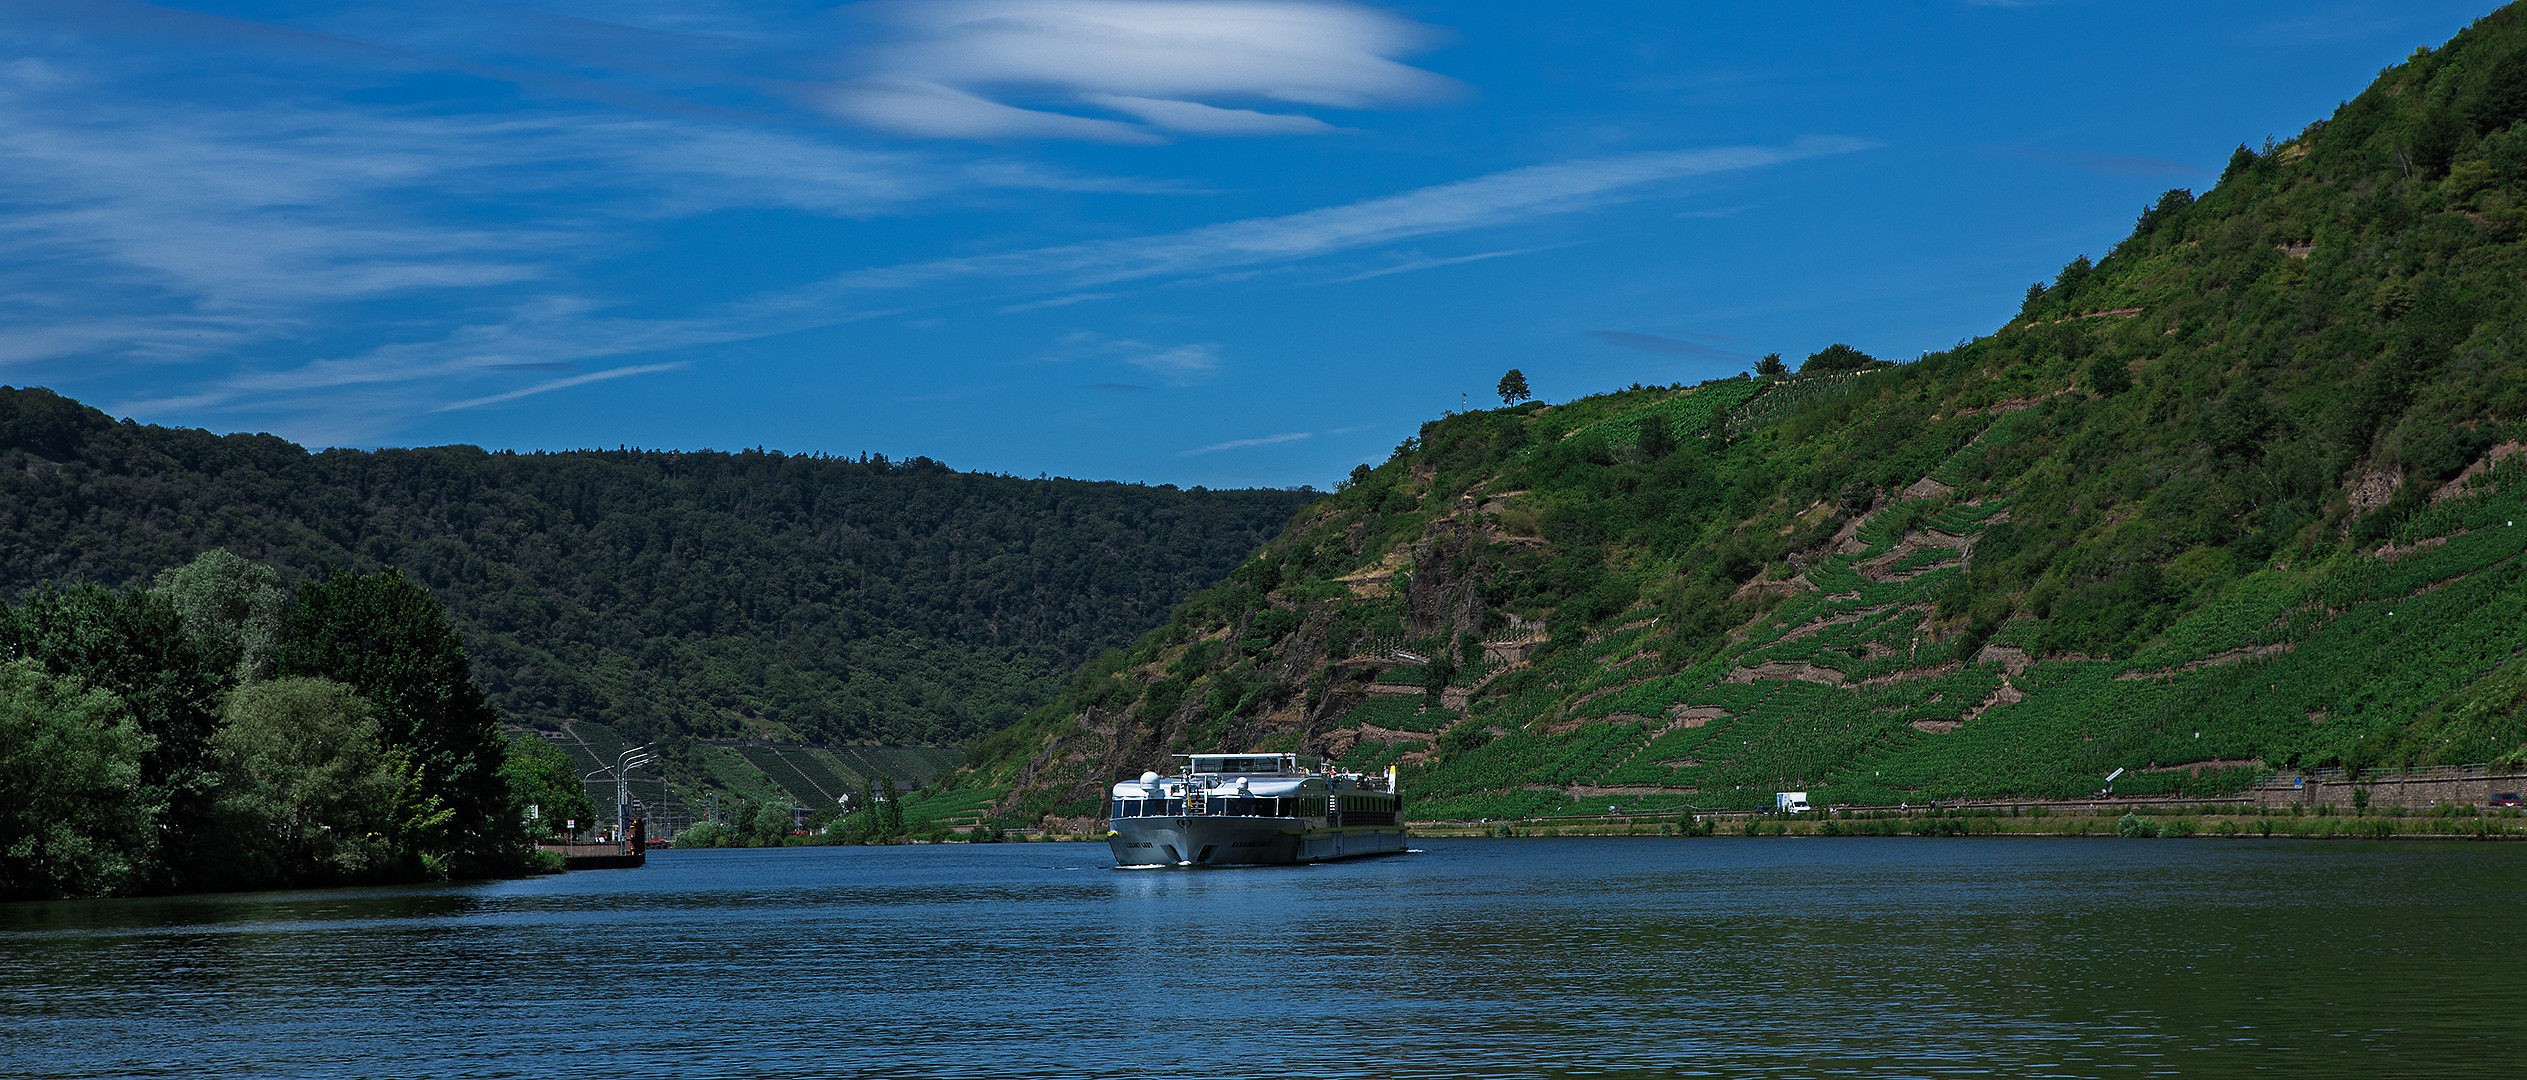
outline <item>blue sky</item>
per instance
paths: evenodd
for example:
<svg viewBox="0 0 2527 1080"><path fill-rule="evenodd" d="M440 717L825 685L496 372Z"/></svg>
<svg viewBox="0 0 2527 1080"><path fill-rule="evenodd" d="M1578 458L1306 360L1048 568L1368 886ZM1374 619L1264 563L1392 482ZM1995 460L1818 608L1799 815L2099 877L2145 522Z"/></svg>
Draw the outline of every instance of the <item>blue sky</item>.
<svg viewBox="0 0 2527 1080"><path fill-rule="evenodd" d="M1768 351L1798 358L1835 341L1902 359L1996 328L2030 282L2111 246L2160 190L2208 187L2232 146L2296 133L2420 44L2436 45L2489 7L2457 3L2059 2L1321 4L1263 0L936 0L850 4L147 4L117 0L0 1L0 382L54 388L140 422L273 432L314 447L464 443L523 450L619 445L926 455L965 469L1219 486L1331 484L1446 410L1485 403L1504 369L1522 368L1540 399L1734 374Z"/></svg>

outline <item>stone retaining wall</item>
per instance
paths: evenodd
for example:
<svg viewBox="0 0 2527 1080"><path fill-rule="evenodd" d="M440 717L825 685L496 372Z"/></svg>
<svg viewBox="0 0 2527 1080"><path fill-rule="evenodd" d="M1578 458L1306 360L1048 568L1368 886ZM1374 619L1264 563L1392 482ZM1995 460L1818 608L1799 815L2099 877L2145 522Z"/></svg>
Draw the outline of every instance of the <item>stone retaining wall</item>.
<svg viewBox="0 0 2527 1080"><path fill-rule="evenodd" d="M2527 772L2506 770L2496 773L2467 777L2403 777L2390 773L2375 774L2357 781L2338 777L2301 779L2295 787L2277 783L2258 787L2249 793L2256 805L2265 807L2314 806L2353 807L2356 788L2369 789L2368 806L2424 810L2442 804L2487 807L2495 794L2527 794Z"/></svg>

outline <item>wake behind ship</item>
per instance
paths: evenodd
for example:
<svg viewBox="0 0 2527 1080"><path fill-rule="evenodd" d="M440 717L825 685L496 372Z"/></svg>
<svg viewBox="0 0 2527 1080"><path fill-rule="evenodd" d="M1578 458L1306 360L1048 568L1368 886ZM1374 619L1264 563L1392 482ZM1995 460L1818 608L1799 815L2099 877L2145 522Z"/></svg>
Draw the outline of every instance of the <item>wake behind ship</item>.
<svg viewBox="0 0 2527 1080"><path fill-rule="evenodd" d="M1178 775L1163 777L1154 771L1114 786L1109 807L1109 843L1119 866L1203 865L1208 866L1302 863L1404 851L1406 838L1392 767L1384 776L1333 771L1315 758L1291 754L1185 755Z"/></svg>

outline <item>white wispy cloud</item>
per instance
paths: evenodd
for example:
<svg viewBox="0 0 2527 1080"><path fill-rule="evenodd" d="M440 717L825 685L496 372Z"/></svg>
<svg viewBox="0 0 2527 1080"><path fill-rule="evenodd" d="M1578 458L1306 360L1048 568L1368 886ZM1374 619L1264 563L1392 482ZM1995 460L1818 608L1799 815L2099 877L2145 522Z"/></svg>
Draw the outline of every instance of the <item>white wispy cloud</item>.
<svg viewBox="0 0 2527 1080"><path fill-rule="evenodd" d="M1354 203L1279 216L1241 220L1154 236L1096 241L996 254L946 259L852 272L804 289L763 297L765 307L821 305L841 295L923 286L961 279L1049 280L1072 289L1161 276L1217 272L1259 265L1294 262L1366 247L1580 211L1637 196L1661 182L1776 165L1803 159L1869 149L1873 142L1841 137L1810 137L1779 146L1745 146L1639 153L1525 167Z"/></svg>
<svg viewBox="0 0 2527 1080"><path fill-rule="evenodd" d="M1257 110L1224 108L1191 102L1107 94L1087 94L1084 100L1133 115L1152 125L1179 132L1215 135L1317 134L1347 130L1306 115L1266 113Z"/></svg>
<svg viewBox="0 0 2527 1080"><path fill-rule="evenodd" d="M1381 11L1345 3L1256 0L883 0L847 9L889 36L858 53L861 76L814 91L815 105L858 122L908 135L945 138L1037 137L1148 143L1169 134L1210 136L1318 134L1341 130L1312 115L1240 107L1256 101L1347 110L1424 103L1458 93L1456 82L1393 59L1435 45L1435 31Z"/></svg>
<svg viewBox="0 0 2527 1080"><path fill-rule="evenodd" d="M1120 294L1109 292L1077 293L1003 306L996 311L1001 314L1012 314L1035 310L1056 308L1113 298Z"/></svg>
<svg viewBox="0 0 2527 1080"><path fill-rule="evenodd" d="M416 412L493 406L603 380L664 372L673 352L979 300L1010 310L1062 307L1117 295L1104 285L1137 280L1222 281L1381 245L1508 224L1646 195L1664 181L1858 149L1851 140L1637 154L1534 166L1322 209L1150 235L863 269L802 286L638 317L581 280L587 266L627 255L650 222L753 206L842 218L924 212L999 189L1182 192L1169 182L1073 174L997 152L850 146L828 129L763 122L708 95L742 91L762 102L894 82L917 99L973 98L902 122L916 127L1016 110L1018 128L1078 121L1086 138L1333 131L1311 112L1422 103L1456 92L1455 83L1393 59L1432 43L1429 29L1368 8L1331 3L994 0L855 8L889 32L840 80L808 77L815 65L729 28L619 7L608 14L649 28L511 11L483 15L498 34L471 35L463 13L337 14L318 30L269 25L117 0L9 5L43 17L0 32L21 54L0 71L0 364L147 365L146 388L126 392L122 407L209 417L293 416L292 438L376 438ZM342 91L431 69L502 79L604 108L538 98L492 111L357 104ZM223 92L169 95L164 70L132 74L114 34L191 57L227 48L251 76L199 84ZM1108 341L1101 358L1179 384L1213 376L1229 362L1217 342ZM256 66L275 56L336 73L301 87ZM772 76L741 70L778 53ZM1372 274L1447 264L1413 260Z"/></svg>
<svg viewBox="0 0 2527 1080"><path fill-rule="evenodd" d="M1155 346L1136 341L1113 342L1125 362L1156 374L1178 378L1196 377L1216 370L1221 364L1220 345L1216 343L1199 343L1169 346Z"/></svg>
<svg viewBox="0 0 2527 1080"><path fill-rule="evenodd" d="M1180 452L1177 456L1186 457L1212 453L1228 450L1282 443L1312 438L1315 432L1291 432L1267 436L1226 441Z"/></svg>
<svg viewBox="0 0 2527 1080"><path fill-rule="evenodd" d="M1323 284L1343 284L1387 276L1549 250L1548 246L1494 251L1451 257L1415 257L1394 265L1374 269L1328 280Z"/></svg>
<svg viewBox="0 0 2527 1080"><path fill-rule="evenodd" d="M1187 385L1207 379L1222 366L1221 345L1215 342L1163 344L1128 338L1118 339L1085 330L1067 333L1055 348L1040 359L1061 364L1085 361L1122 364L1141 369L1173 385Z"/></svg>
<svg viewBox="0 0 2527 1080"><path fill-rule="evenodd" d="M1293 263L1400 240L1499 226L1546 215L1570 213L1641 195L1661 181L1761 167L1872 146L1853 139L1815 138L1782 145L1647 153L1528 167L1319 210L1218 224L1172 234L1086 243L853 272L808 287L770 292L664 321L599 316L592 301L555 298L432 341L397 344L281 370L240 373L221 381L222 400L367 382L392 382L476 375L489 363L590 362L640 353L738 341L902 312L906 305L959 303L955 289L916 297L915 290L969 282L1001 295L1048 286L1067 289L1156 277L1217 274L1246 267ZM1050 359L1100 358L1137 367L1179 386L1212 377L1227 363L1218 343L1155 343L1087 334L1069 342ZM1066 292L1046 304L1097 297L1097 293Z"/></svg>
<svg viewBox="0 0 2527 1080"><path fill-rule="evenodd" d="M688 366L683 362L628 366L552 380L522 388L442 405L433 411L441 412L468 409L506 402L561 389L627 377L674 370Z"/></svg>
<svg viewBox="0 0 2527 1080"><path fill-rule="evenodd" d="M85 369L140 364L149 386L117 403L125 409L235 416L325 412L327 434L374 439L395 420L451 401L477 406L580 383L520 388L538 365L589 364L635 353L721 343L881 313L842 305L775 318L627 318L575 282L581 266L622 254L648 222L735 207L770 207L841 218L922 212L988 189L1173 190L1169 185L1077 175L1031 163L852 147L808 131L560 110L458 111L367 107L314 97L176 100L74 53L66 57L26 57L0 66L0 364L21 368L76 357ZM260 360L330 338L345 344L304 362ZM370 402L345 387L399 386L403 400ZM26 43L0 28L0 46Z"/></svg>

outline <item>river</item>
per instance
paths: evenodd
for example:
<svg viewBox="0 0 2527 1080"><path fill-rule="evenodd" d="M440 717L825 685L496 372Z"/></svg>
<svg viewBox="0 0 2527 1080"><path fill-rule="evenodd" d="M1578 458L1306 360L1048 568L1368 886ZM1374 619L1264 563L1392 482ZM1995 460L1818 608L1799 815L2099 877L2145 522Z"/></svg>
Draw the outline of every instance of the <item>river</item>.
<svg viewBox="0 0 2527 1080"><path fill-rule="evenodd" d="M1593 839L1423 840L1416 854L1315 867L1116 871L1102 845L1066 844L665 852L640 869L442 886L0 905L0 1075L994 1077L2065 1076L2197 1075L2516 1076L2527 1059L2527 845L2102 839Z"/></svg>

